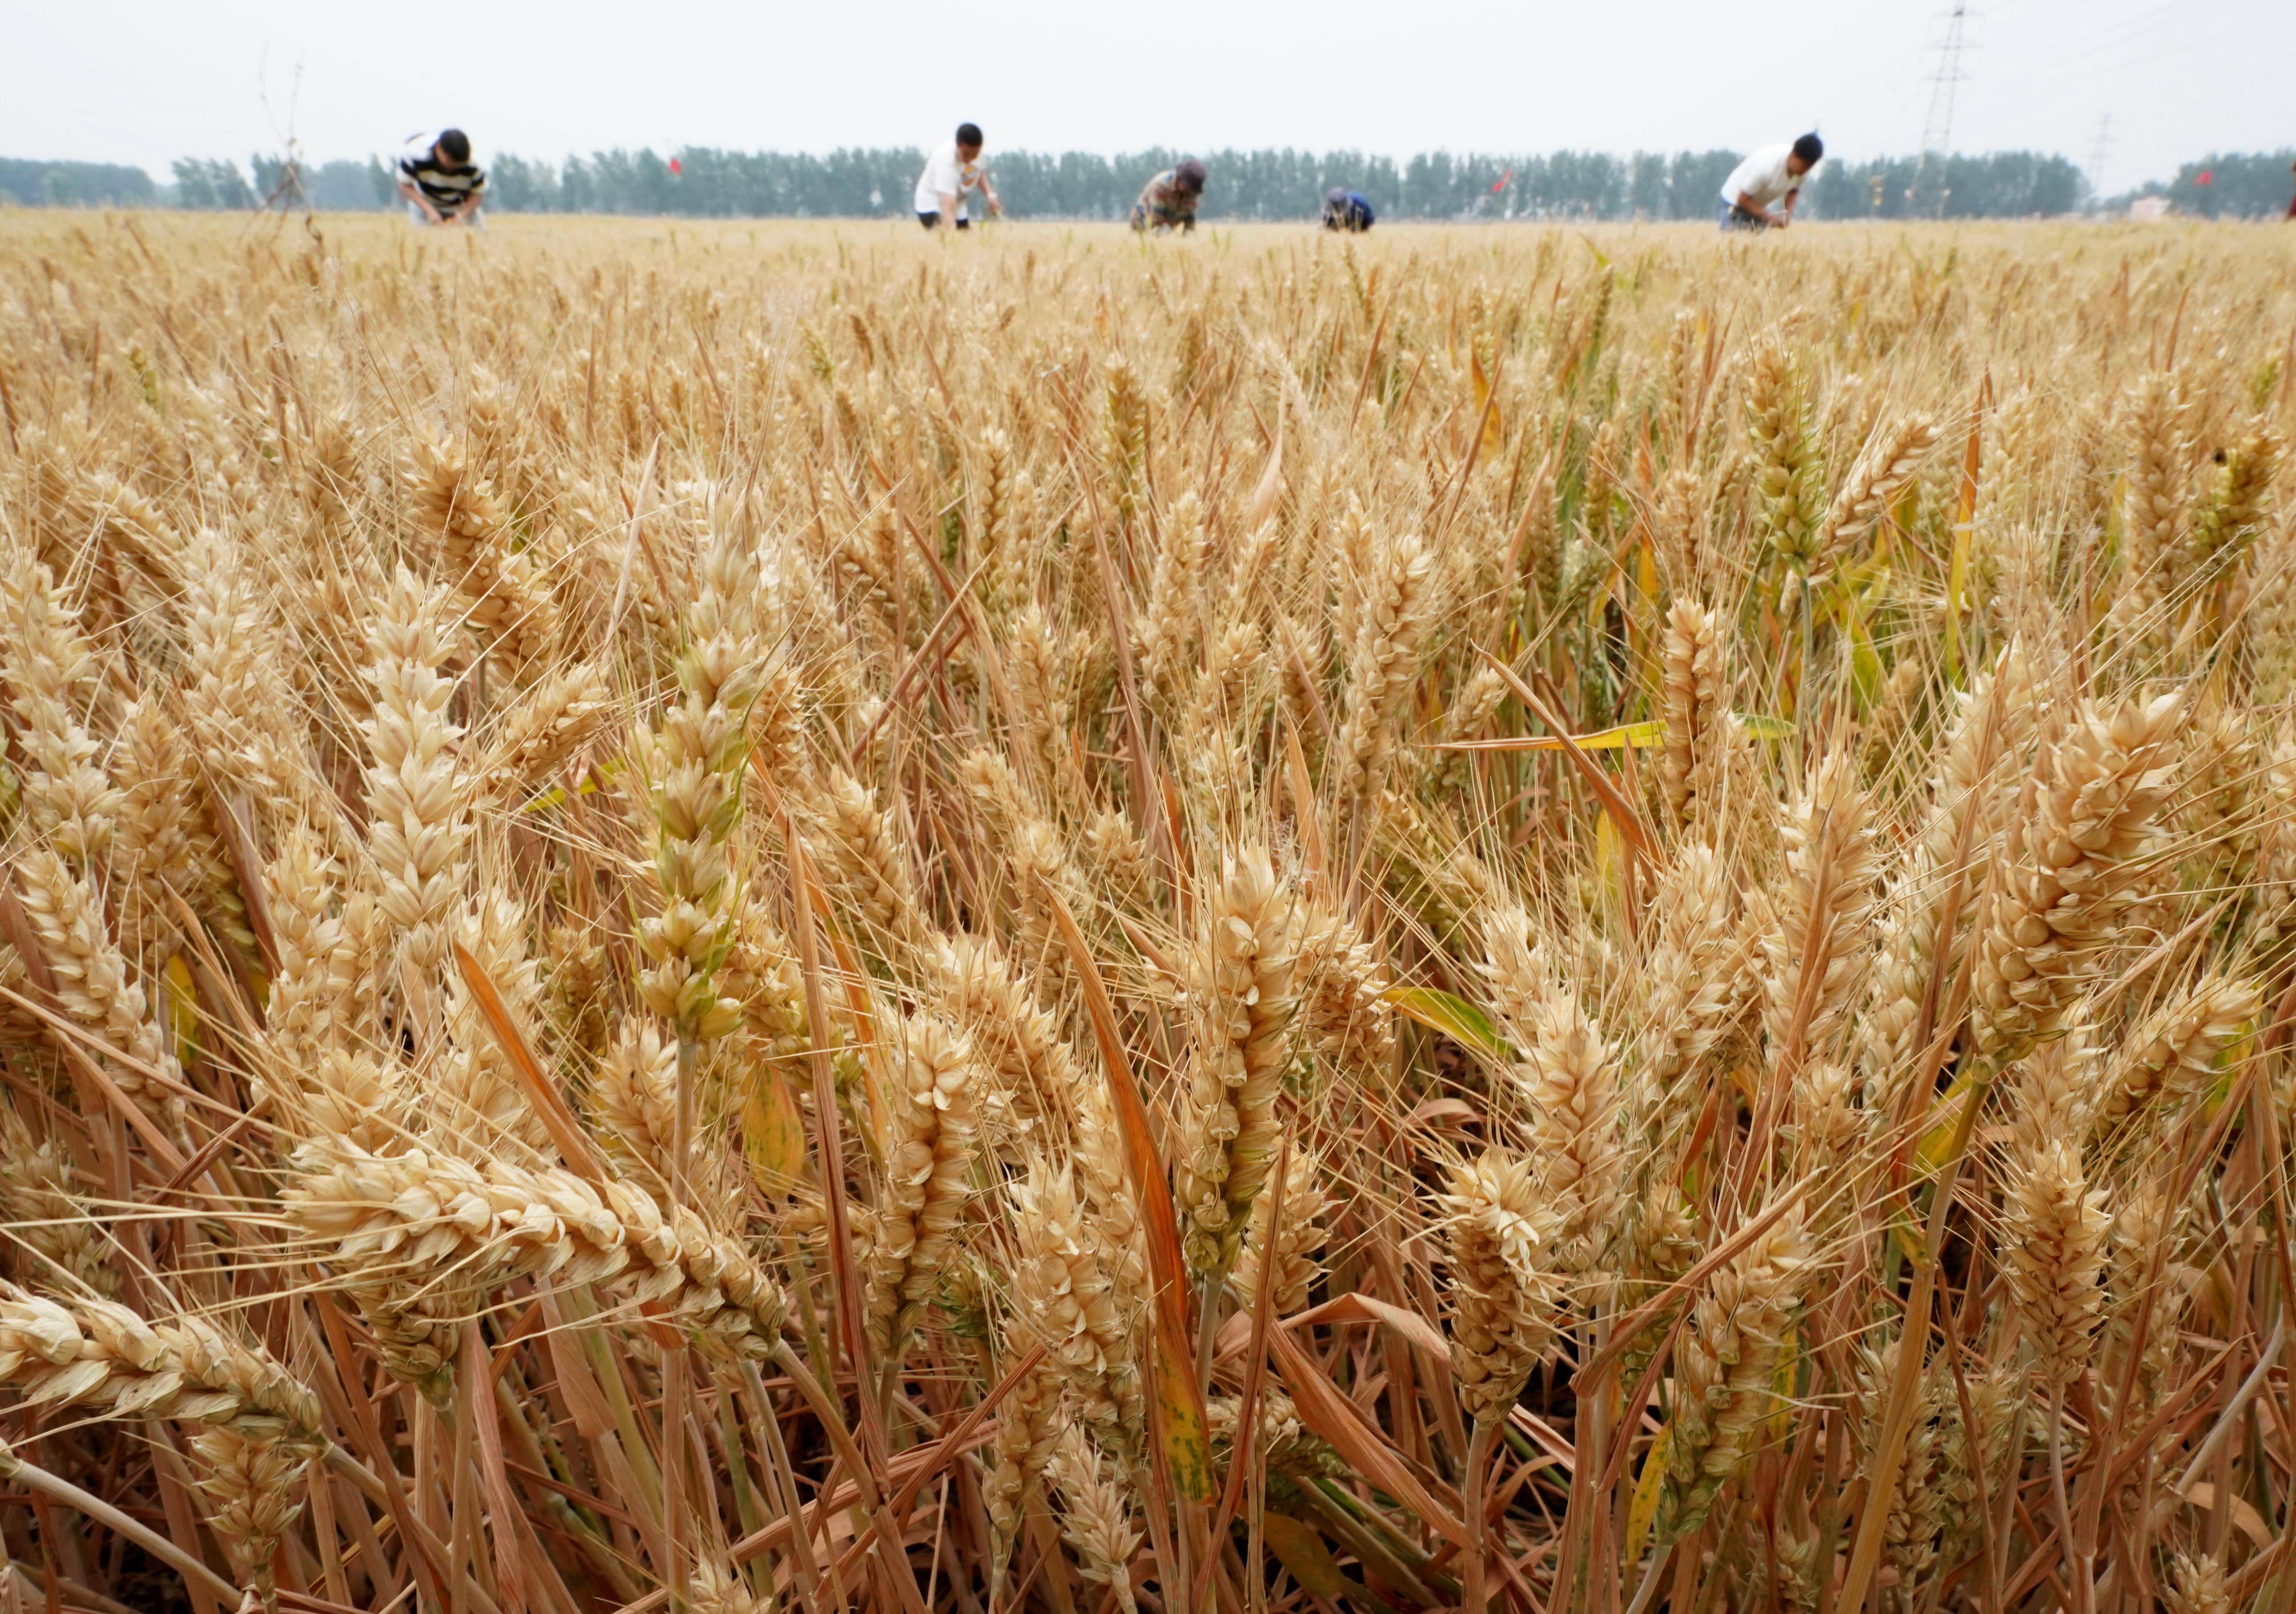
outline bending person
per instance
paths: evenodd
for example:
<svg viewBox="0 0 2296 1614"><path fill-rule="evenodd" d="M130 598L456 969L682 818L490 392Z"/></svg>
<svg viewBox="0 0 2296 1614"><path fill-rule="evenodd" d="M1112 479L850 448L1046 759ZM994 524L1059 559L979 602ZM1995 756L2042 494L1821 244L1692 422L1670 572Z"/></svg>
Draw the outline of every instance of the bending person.
<svg viewBox="0 0 2296 1614"><path fill-rule="evenodd" d="M1322 223L1324 229L1360 233L1371 228L1376 216L1369 201L1362 194L1336 185L1327 193L1323 204Z"/></svg>
<svg viewBox="0 0 2296 1614"><path fill-rule="evenodd" d="M478 227L487 179L482 170L471 161L471 146L467 135L458 128L447 128L430 140L419 135L410 140L395 166L396 186L408 202L410 217L422 225L463 224Z"/></svg>
<svg viewBox="0 0 2296 1614"><path fill-rule="evenodd" d="M1001 217L1001 203L980 160L984 143L982 132L977 123L961 123L953 137L933 151L917 184L914 202L921 225L929 229L950 225L962 231L970 225L964 209L967 198L974 190L981 193L990 215Z"/></svg>
<svg viewBox="0 0 2296 1614"><path fill-rule="evenodd" d="M1152 176L1141 191L1130 216L1131 226L1136 231L1175 229L1191 234L1195 227L1197 211L1208 176L1204 163L1192 158Z"/></svg>
<svg viewBox="0 0 2296 1614"><path fill-rule="evenodd" d="M1790 222L1802 184L1823 157L1824 146L1818 135L1811 132L1793 141L1765 146L1753 151L1732 171L1721 188L1720 227L1725 230L1784 228Z"/></svg>

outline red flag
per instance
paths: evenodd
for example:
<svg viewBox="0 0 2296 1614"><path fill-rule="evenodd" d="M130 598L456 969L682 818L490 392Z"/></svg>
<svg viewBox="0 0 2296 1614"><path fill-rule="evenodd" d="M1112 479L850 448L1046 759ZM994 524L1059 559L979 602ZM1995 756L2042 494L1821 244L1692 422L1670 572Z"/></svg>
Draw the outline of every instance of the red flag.
<svg viewBox="0 0 2296 1614"><path fill-rule="evenodd" d="M683 169L681 158L674 155L669 160L668 165L669 172L676 176L682 176Z"/></svg>
<svg viewBox="0 0 2296 1614"><path fill-rule="evenodd" d="M1490 188L1490 193L1496 195L1504 191L1512 180L1513 169L1510 167Z"/></svg>
<svg viewBox="0 0 2296 1614"><path fill-rule="evenodd" d="M2203 169L2195 177L2194 183L2198 185L2205 187L2212 184L2212 169Z"/></svg>

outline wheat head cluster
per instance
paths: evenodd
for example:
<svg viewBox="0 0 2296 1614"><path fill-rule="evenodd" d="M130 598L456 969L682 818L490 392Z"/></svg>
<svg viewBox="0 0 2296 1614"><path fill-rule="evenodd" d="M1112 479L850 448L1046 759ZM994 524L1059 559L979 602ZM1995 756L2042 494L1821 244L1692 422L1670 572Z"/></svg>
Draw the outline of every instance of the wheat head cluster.
<svg viewBox="0 0 2296 1614"><path fill-rule="evenodd" d="M1803 231L1757 242L1669 231L1430 230L1345 242L1250 228L1182 244L1028 225L952 243L865 226L521 223L442 243L381 227L43 214L0 225L0 1610L504 1614L1369 1610L2228 1610L2296 1601L2289 1332L2296 954L2296 504L2287 494L2296 264L2276 237L2230 227Z"/></svg>

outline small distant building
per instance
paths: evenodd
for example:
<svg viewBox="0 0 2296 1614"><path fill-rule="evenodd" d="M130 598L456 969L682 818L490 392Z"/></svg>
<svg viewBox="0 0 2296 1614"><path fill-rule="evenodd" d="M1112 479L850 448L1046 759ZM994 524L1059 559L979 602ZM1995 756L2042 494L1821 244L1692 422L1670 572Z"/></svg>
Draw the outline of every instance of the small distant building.
<svg viewBox="0 0 2296 1614"><path fill-rule="evenodd" d="M2131 222L2144 223L2161 222L2169 217L2170 209L2170 201L2165 196L2153 196L2136 199L2129 204L2128 217Z"/></svg>

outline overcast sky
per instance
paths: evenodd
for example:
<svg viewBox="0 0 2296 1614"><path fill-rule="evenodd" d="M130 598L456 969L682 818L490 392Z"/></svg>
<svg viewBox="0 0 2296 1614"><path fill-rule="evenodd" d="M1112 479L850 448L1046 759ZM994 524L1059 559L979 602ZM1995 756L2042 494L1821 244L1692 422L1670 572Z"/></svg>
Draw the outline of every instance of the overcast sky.
<svg viewBox="0 0 2296 1614"><path fill-rule="evenodd" d="M480 152L553 157L622 144L824 151L840 145L923 145L969 117L998 145L1044 151L1281 145L1372 152L1738 149L1816 127L1838 153L1857 158L1919 149L1945 18L1930 0L1813 0L1755 6L1695 0L1221 0L1211 5L1121 6L1063 0L865 0L865 4L438 0L347 5L333 0L0 0L0 155L135 162L162 177L178 155L237 157L281 145L299 62L294 125L310 158L357 157L451 121L470 130ZM2290 0L1990 0L1973 12L1950 142L1955 149L2039 148L2089 162L2103 118L2112 119L2103 184L2119 191L2206 152L2296 145L2296 4Z"/></svg>

